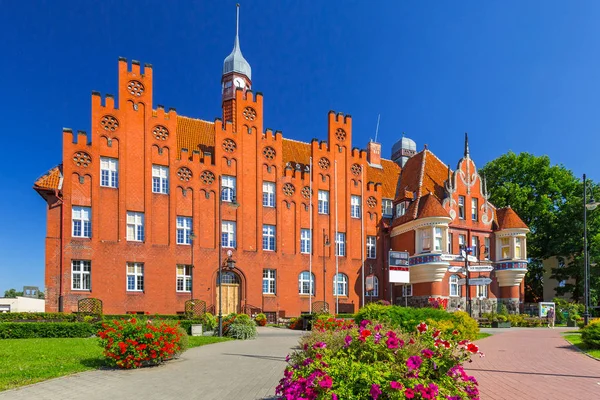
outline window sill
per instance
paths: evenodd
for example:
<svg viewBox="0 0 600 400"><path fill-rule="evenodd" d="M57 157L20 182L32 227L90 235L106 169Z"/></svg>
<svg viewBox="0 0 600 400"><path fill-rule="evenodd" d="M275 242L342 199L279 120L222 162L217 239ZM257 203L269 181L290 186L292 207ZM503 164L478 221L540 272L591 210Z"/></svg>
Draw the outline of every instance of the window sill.
<svg viewBox="0 0 600 400"><path fill-rule="evenodd" d="M305 294L299 293L300 298L301 297L305 297L306 298L311 297L311 295L309 294ZM318 300L314 299L316 300L314 301L320 301ZM315 296L313 295L312 295L313 298Z"/></svg>
<svg viewBox="0 0 600 400"><path fill-rule="evenodd" d="M189 296L191 293L191 291L176 291L176 294L179 295L185 295Z"/></svg>
<svg viewBox="0 0 600 400"><path fill-rule="evenodd" d="M263 295L262 293L263 297L269 297L274 298L278 296L274 293L263 293Z"/></svg>
<svg viewBox="0 0 600 400"><path fill-rule="evenodd" d="M92 239L92 237L76 236L72 236L72 240L84 241L88 241Z"/></svg>
<svg viewBox="0 0 600 400"><path fill-rule="evenodd" d="M169 195L169 193L158 192L154 192L153 190L152 194L163 195Z"/></svg>
<svg viewBox="0 0 600 400"><path fill-rule="evenodd" d="M84 292L82 293L90 293L91 291L91 289L76 289L72 288L71 291L80 293Z"/></svg>
<svg viewBox="0 0 600 400"><path fill-rule="evenodd" d="M125 292L129 295L142 295L146 293L143 291L136 291L128 290Z"/></svg>
<svg viewBox="0 0 600 400"><path fill-rule="evenodd" d="M118 189L118 186L106 186L100 185L100 188L113 189Z"/></svg>
<svg viewBox="0 0 600 400"><path fill-rule="evenodd" d="M191 243L176 243L176 245L187 246L191 246Z"/></svg>

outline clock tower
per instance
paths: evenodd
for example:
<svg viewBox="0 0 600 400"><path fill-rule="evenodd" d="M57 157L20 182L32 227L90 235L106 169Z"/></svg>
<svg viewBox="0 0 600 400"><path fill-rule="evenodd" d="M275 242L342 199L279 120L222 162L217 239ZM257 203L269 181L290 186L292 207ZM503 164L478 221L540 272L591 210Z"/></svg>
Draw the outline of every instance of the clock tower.
<svg viewBox="0 0 600 400"><path fill-rule="evenodd" d="M245 91L251 89L251 67L242 54L239 43L239 3L236 6L236 33L233 50L224 60L222 79L222 98L223 120L235 122L235 91L239 88Z"/></svg>

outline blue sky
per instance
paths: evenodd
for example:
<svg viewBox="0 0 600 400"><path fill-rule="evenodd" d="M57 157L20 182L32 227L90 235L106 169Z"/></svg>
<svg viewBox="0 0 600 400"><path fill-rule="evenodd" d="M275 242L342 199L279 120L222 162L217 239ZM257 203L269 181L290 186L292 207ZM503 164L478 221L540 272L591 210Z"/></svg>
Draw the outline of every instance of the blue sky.
<svg viewBox="0 0 600 400"><path fill-rule="evenodd" d="M510 150L550 156L553 163L562 163L580 177L584 172L597 182L600 178L596 154L600 140L600 42L600 1L515 1L409 2L389 1L242 1L241 5L241 47L253 70L253 89L265 93L265 127L282 130L285 137L308 141L314 137L325 139L329 109L352 114L354 146L363 147L374 136L377 117L381 113L379 136L385 158L390 156L391 146L404 132L416 141L420 151L425 143L445 162L455 166L462 153L464 132L469 131L471 154L479 166ZM119 55L154 65L154 103L176 108L181 115L211 120L220 115L220 81L222 62L232 49L235 25L235 1L14 1L0 0L0 37L2 41L2 61L0 65L0 105L4 146L4 190L0 200L0 296L7 288L28 285L44 286L45 202L31 188L36 178L61 161L62 127L90 131L90 92L117 93L117 62Z"/></svg>

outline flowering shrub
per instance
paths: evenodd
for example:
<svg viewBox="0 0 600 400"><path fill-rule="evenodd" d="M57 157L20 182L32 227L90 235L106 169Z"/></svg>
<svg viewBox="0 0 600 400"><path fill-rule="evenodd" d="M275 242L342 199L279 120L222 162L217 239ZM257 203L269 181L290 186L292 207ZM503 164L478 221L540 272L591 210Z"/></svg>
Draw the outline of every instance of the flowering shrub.
<svg viewBox="0 0 600 400"><path fill-rule="evenodd" d="M255 320L256 324L260 326L265 326L267 322L266 314L260 313L257 316L256 314Z"/></svg>
<svg viewBox="0 0 600 400"><path fill-rule="evenodd" d="M319 316L314 323L312 327L313 330L322 331L333 331L344 327L347 325L352 325L352 321L347 322L343 319L337 319L332 316Z"/></svg>
<svg viewBox="0 0 600 400"><path fill-rule="evenodd" d="M292 317L289 321L287 326L288 326L289 329L296 330L302 330L303 328L303 322L302 318L294 317Z"/></svg>
<svg viewBox="0 0 600 400"><path fill-rule="evenodd" d="M433 308L439 309L446 310L448 305L448 299L446 298L441 298L437 297L439 298L429 298L428 301L429 306Z"/></svg>
<svg viewBox="0 0 600 400"><path fill-rule="evenodd" d="M462 366L474 354L481 354L477 346L467 340L456 340L457 332L446 337L439 331L431 329L423 322L410 334L391 329L387 326L365 320L358 326L350 325L339 327L334 330L314 331L301 340L302 350L288 356L288 366L276 390L285 400L304 399L410 399L443 399L454 400L479 398L476 379L465 372Z"/></svg>
<svg viewBox="0 0 600 400"><path fill-rule="evenodd" d="M177 325L173 325L163 322L154 324L149 321L133 319L127 320L116 320L102 323L102 330L97 334L100 338L100 344L104 349L104 354L109 365L126 369L158 364L170 359L185 350L187 342L187 334Z"/></svg>

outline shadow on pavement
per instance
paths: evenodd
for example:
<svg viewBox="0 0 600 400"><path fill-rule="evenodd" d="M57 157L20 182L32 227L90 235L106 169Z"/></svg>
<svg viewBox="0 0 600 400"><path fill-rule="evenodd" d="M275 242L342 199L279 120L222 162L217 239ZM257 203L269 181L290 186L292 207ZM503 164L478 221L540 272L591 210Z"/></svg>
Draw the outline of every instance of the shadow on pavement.
<svg viewBox="0 0 600 400"><path fill-rule="evenodd" d="M245 354L227 353L223 353L223 355L237 356L253 358L263 359L267 360L280 361L286 362L286 357L274 356L257 355Z"/></svg>
<svg viewBox="0 0 600 400"><path fill-rule="evenodd" d="M595 376L573 375L569 374L551 373L538 372L518 371L494 370L487 369L469 368L469 371L480 371L484 372L503 373L515 374L524 375L538 375L545 376L568 377L585 378L592 379L600 379L600 376Z"/></svg>

